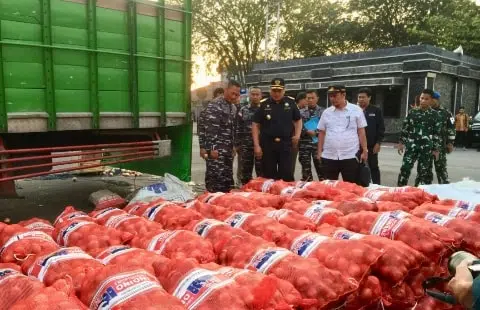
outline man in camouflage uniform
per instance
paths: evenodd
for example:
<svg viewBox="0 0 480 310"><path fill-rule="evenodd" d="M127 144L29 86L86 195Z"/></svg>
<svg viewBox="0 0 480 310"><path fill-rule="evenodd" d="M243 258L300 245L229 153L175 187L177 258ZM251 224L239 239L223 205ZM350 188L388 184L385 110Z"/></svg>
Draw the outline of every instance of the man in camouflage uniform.
<svg viewBox="0 0 480 310"><path fill-rule="evenodd" d="M207 151L205 147L205 112L207 107L210 102L214 101L222 96L223 96L224 92L223 88L216 88L213 93L213 99L210 101L206 101L202 102L202 108L199 114L199 116L197 122L197 133L199 141L200 152L200 156L204 159L208 158Z"/></svg>
<svg viewBox="0 0 480 310"><path fill-rule="evenodd" d="M438 159L440 146L440 131L441 125L439 121L438 113L431 108L431 104L434 94L429 88L422 91L420 99L420 107L417 109L412 109L404 121L399 143L398 147L398 151L400 155L405 151L402 165L398 179L398 186L407 186L410 174L415 162L418 160L417 169L417 177L415 181L415 186L423 184L431 184L433 180L432 166L434 157Z"/></svg>
<svg viewBox="0 0 480 310"><path fill-rule="evenodd" d="M450 184L447 169L447 153L452 153L456 136L455 124L455 120L452 114L447 110L442 107L439 102L440 97L440 93L434 91L434 97L432 103L432 109L438 113L440 118L441 126L440 133L441 145L439 151L439 156L438 160L434 160L434 164L436 173L437 174L438 184Z"/></svg>
<svg viewBox="0 0 480 310"><path fill-rule="evenodd" d="M227 192L231 190L234 184L233 177L234 133L235 135L235 121L236 109L235 105L240 95L240 84L235 81L230 81L225 91L224 96L210 102L205 110L204 119L204 130L203 147L206 153L206 174L205 178L206 188L209 192Z"/></svg>
<svg viewBox="0 0 480 310"><path fill-rule="evenodd" d="M302 181L313 181L313 175L311 166L312 158L319 180L323 180L323 175L321 169L321 165L320 161L317 157L317 145L319 144L313 142L314 137L318 136L318 130L307 130L303 126L299 146L299 161L302 167ZM319 120L324 109L318 106L319 97L315 90L309 90L306 92L307 106L299 110L302 117L303 124L304 124L314 117L318 117Z"/></svg>
<svg viewBox="0 0 480 310"><path fill-rule="evenodd" d="M261 160L254 157L254 148L252 136L252 123L254 115L260 106L260 102L262 98L262 93L260 88L256 87L251 87L249 94L249 104L241 107L236 117L235 144L241 159L238 168L241 173L241 184L243 185L249 182L252 178L252 172L254 165L257 178L261 175Z"/></svg>

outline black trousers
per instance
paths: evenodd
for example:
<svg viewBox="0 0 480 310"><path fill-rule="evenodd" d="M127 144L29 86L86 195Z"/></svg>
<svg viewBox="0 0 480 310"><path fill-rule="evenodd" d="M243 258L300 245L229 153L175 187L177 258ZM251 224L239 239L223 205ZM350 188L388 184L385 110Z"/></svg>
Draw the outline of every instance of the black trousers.
<svg viewBox="0 0 480 310"><path fill-rule="evenodd" d="M459 147L466 147L466 134L468 134L464 131L456 131L456 146Z"/></svg>
<svg viewBox="0 0 480 310"><path fill-rule="evenodd" d="M275 142L273 138L271 139L264 138L261 142L262 152L263 150L262 165L262 169L263 177L277 180L294 181L294 177L292 169L292 143L290 138L282 138L279 142Z"/></svg>
<svg viewBox="0 0 480 310"><path fill-rule="evenodd" d="M327 180L338 180L339 175L341 172L343 181L354 183L357 183L359 167L359 164L356 158L343 160L334 160L322 158L322 165L324 176Z"/></svg>
<svg viewBox="0 0 480 310"><path fill-rule="evenodd" d="M379 185L381 181L380 171L378 161L378 152L377 154L373 154L373 148L369 148L368 151L368 163L370 170L371 174L372 182Z"/></svg>

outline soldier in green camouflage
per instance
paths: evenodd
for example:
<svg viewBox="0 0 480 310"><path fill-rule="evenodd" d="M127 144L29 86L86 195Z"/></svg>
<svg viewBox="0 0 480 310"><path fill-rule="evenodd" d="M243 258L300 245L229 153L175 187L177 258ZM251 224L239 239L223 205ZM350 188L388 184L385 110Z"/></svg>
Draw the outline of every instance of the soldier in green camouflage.
<svg viewBox="0 0 480 310"><path fill-rule="evenodd" d="M431 184L433 180L432 166L434 157L438 160L440 145L440 129L441 125L439 121L438 113L431 108L431 104L434 95L433 91L429 89L424 89L420 97L420 105L418 109L412 109L404 121L399 143L398 147L398 151L400 155L405 152L402 165L398 179L398 186L407 186L413 164L418 160L417 167L417 177L415 181L415 186L423 184Z"/></svg>
<svg viewBox="0 0 480 310"><path fill-rule="evenodd" d="M456 136L455 120L452 114L447 110L442 107L439 102L440 96L439 92L435 91L434 96L432 102L432 109L438 113L440 118L441 126L440 133L441 145L439 151L439 156L438 160L434 160L434 164L436 173L437 174L438 184L450 184L447 169L447 153L452 153Z"/></svg>

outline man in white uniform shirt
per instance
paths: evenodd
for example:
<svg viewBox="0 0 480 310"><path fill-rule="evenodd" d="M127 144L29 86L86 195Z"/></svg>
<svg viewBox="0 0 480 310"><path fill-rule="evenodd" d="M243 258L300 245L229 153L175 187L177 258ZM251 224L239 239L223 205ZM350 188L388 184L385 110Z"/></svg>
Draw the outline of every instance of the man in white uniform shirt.
<svg viewBox="0 0 480 310"><path fill-rule="evenodd" d="M325 178L331 180L337 180L340 173L342 174L342 179L348 182L357 183L359 168L359 161L366 162L368 158L367 142L365 128L368 126L362 109L356 105L349 103L346 99L346 90L345 86L336 85L328 87L328 96L331 106L324 111L319 122L318 127L319 132L318 139L318 152L317 156L321 159L324 171ZM356 156L360 154L359 158Z"/></svg>

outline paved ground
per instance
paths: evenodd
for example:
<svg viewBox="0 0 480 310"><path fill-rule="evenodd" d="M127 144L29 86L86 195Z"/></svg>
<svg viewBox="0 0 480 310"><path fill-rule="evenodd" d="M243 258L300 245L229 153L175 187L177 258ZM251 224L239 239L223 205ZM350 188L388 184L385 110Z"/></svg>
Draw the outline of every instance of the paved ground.
<svg viewBox="0 0 480 310"><path fill-rule="evenodd" d="M159 181L159 177L144 175L140 177L106 177L102 176L86 177L78 176L75 183L72 176L64 176L60 178L51 176L41 179L23 180L17 182L17 191L24 198L18 199L0 199L0 221L8 218L13 222L36 216L44 217L51 220L67 205L73 205L81 209L89 211L92 207L88 200L90 193L102 189L109 189L125 197L136 188ZM480 181L480 154L473 150L458 150L448 156L449 173L452 181L458 181L465 177ZM382 149L380 155L380 162L383 185L395 186L401 163L401 158L392 145L385 145ZM195 135L193 144L192 181L196 183L195 190L201 190L204 182L205 163L198 155L198 139ZM296 179L300 179L300 166L297 162ZM410 184L412 184L416 175L415 168L410 179Z"/></svg>

